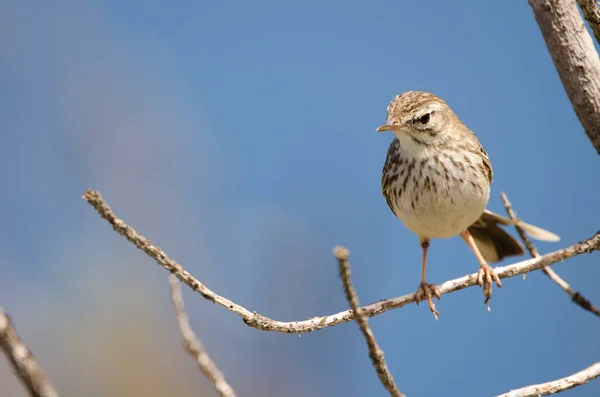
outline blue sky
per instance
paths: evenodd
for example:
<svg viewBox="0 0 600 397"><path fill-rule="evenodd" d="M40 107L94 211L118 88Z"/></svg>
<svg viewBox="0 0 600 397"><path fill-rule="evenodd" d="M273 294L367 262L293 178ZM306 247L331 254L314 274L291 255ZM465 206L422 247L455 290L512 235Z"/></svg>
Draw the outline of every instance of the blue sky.
<svg viewBox="0 0 600 397"><path fill-rule="evenodd" d="M415 291L420 278L420 250L417 240L389 211L379 189L381 170L392 135L375 133L393 96L407 90L428 90L442 96L479 138L492 159L495 177L489 208L502 213L499 193L505 191L522 218L559 234L562 242L537 244L542 254L585 239L598 231L598 157L581 128L558 77L527 2L321 2L87 1L62 0L50 3L6 0L0 2L0 156L5 194L0 195L0 300L61 392L75 395L91 387L100 395L128 396L136 393L196 395L198 388L213 393L183 352L171 310L165 272L109 228L80 198L87 188L99 189L115 211L217 292L270 317L288 321L337 312L347 308L331 249L339 243L350 248L354 283L363 304ZM494 290L491 315L485 309L481 290L473 288L445 296L438 305L441 321L436 323L425 306L414 305L373 318L370 322L401 390L411 396L455 395L467 397L498 394L528 384L548 381L577 371L599 360L598 319L576 307L540 272L504 281L502 291ZM235 315L186 291L185 296L192 324L240 396L386 396L368 359L366 347L356 324L346 324L299 337L259 332L244 325ZM430 249L428 279L436 284L477 270L477 262L461 239L435 240ZM579 256L554 269L595 304L600 304L598 256ZM0 359L0 381L14 397L26 395ZM563 394L587 396L600 393L600 381Z"/></svg>

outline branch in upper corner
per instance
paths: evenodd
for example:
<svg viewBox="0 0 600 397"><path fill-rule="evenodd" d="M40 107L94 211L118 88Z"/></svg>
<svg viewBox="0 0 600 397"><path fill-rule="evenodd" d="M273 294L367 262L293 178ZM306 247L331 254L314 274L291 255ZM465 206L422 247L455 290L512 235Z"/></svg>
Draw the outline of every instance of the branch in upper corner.
<svg viewBox="0 0 600 397"><path fill-rule="evenodd" d="M196 361L203 375L213 383L216 391L222 397L237 397L231 386L227 382L223 374L218 368L207 352L202 343L200 342L189 324L188 318L184 308L184 303L178 279L172 275L169 278L171 297L174 307L179 328L184 340L184 348Z"/></svg>
<svg viewBox="0 0 600 397"><path fill-rule="evenodd" d="M59 397L57 393L44 373L37 363L33 355L20 338L9 317L0 306L0 348L4 353L8 359L15 373L32 397Z"/></svg>
<svg viewBox="0 0 600 397"><path fill-rule="evenodd" d="M600 155L600 108L600 60L594 46L593 41L586 28L577 6L573 0L528 0L534 15L568 97L588 137Z"/></svg>
<svg viewBox="0 0 600 397"><path fill-rule="evenodd" d="M218 304L239 315L247 325L260 330L296 334L309 332L351 321L353 318L351 310L321 317L314 317L307 320L287 322L274 320L260 314L253 312L230 300L213 292L187 271L183 267L130 226L116 216L108 205L102 198L99 192L90 189L82 197L95 208L99 215L111 224L114 230L119 233L193 290L201 294L205 299ZM496 275L502 279L531 272L584 253L590 253L600 249L600 231L593 236L581 242L545 255L513 264L508 266L495 268ZM365 306L361 309L365 316L370 317L416 302L415 293L381 301ZM473 273L453 280L447 281L437 286L439 294L446 294L476 285L477 274Z"/></svg>
<svg viewBox="0 0 600 397"><path fill-rule="evenodd" d="M600 376L600 361L583 370L567 377L553 381L537 385L533 385L510 391L510 392L497 396L498 397L530 397L545 396L558 393L583 385Z"/></svg>
<svg viewBox="0 0 600 397"><path fill-rule="evenodd" d="M339 246L334 249L333 252L339 264L340 276L342 280L347 300L349 302L353 315L354 320L358 323L360 329L367 343L370 358L380 380L383 385L392 397L406 397L399 390L394 381L393 377L389 371L386 364L383 351L379 347L372 331L369 326L367 317L364 315L359 307L359 300L351 281L351 274L349 262L349 256L350 252L344 247Z"/></svg>
<svg viewBox="0 0 600 397"><path fill-rule="evenodd" d="M577 0L578 4L581 9L593 32L597 42L600 43L600 11L597 4L596 0Z"/></svg>
<svg viewBox="0 0 600 397"><path fill-rule="evenodd" d="M596 307L580 293L572 290L569 284L556 273L555 271L548 267L543 267L541 270L573 299L571 300L584 309L600 317L600 310ZM524 230L516 223L515 227L517 231L531 255L531 256L535 258L540 256L538 251L529 238ZM509 216L513 221L517 222L518 219L506 194L501 192L501 197L503 201L503 204Z"/></svg>

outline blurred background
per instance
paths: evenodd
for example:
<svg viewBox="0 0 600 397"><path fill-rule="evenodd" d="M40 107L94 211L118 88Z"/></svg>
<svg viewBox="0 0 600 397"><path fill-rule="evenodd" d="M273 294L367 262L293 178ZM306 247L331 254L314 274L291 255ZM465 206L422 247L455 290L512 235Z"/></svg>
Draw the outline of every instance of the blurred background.
<svg viewBox="0 0 600 397"><path fill-rule="evenodd" d="M62 396L217 396L184 351L171 306L166 272L110 228L80 196L89 188L99 189L114 211L216 292L274 319L292 321L347 309L332 248L341 243L352 251L353 280L362 304L414 292L420 280L420 250L417 239L391 214L380 192L380 173L392 135L373 132L386 118L386 107L393 96L410 89L431 91L443 97L480 139L493 161L495 176L489 209L503 213L499 193L506 192L521 218L560 234L562 242L537 244L543 254L590 237L600 228L598 155L584 134L559 79L527 2L449 2L347 1L287 3L274 1L230 2L186 1L54 1L0 0L0 162L2 181L0 200L0 303L13 318L19 331ZM526 385L557 379L587 367L600 358L599 320L571 303L568 296L539 272L503 281L503 291L494 290L491 314L486 311L481 290L474 288L444 296L438 306L442 320L436 323L425 305L413 305L372 318L370 323L400 389L410 396L491 396ZM249 328L234 314L183 289L192 325L239 396L385 396L355 322L300 336L268 333ZM477 263L465 243L455 238L433 242L429 258L429 281L436 283L477 271ZM600 305L598 254L580 256L554 267L557 272L592 301ZM27 396L2 357L0 364L0 396ZM600 380L563 394L570 397L600 395Z"/></svg>

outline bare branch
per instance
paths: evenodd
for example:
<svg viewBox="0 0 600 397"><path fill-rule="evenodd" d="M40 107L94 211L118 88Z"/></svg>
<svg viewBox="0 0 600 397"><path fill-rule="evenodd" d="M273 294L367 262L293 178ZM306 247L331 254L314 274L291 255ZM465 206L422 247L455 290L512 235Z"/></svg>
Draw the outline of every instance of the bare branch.
<svg viewBox="0 0 600 397"><path fill-rule="evenodd" d="M14 371L29 393L33 397L58 397L58 394L36 361L33 355L20 338L9 317L0 306L0 349L4 352Z"/></svg>
<svg viewBox="0 0 600 397"><path fill-rule="evenodd" d="M558 393L583 385L600 376L600 361L587 368L570 376L553 381L537 385L533 385L510 391L510 392L497 396L498 397L530 397L545 396Z"/></svg>
<svg viewBox="0 0 600 397"><path fill-rule="evenodd" d="M583 12L584 16L591 28L593 32L597 42L600 43L600 13L597 2L594 0L577 0L579 6Z"/></svg>
<svg viewBox="0 0 600 397"><path fill-rule="evenodd" d="M261 330L288 333L305 333L351 321L353 318L350 310L322 317L314 317L308 320L287 322L277 321L249 310L226 298L216 294L184 269L164 252L116 216L97 191L89 190L82 197L96 209L100 216L109 222L115 231L119 233L152 258L161 266L169 271L190 288L199 293L206 299L218 304L239 315L247 325ZM530 259L511 265L495 268L496 274L502 279L524 274L584 253L590 253L600 249L600 231L590 238L566 248L535 258ZM416 302L415 293L384 300L362 307L362 311L368 318ZM456 279L447 281L437 286L439 294L446 294L476 285L477 273L473 273Z"/></svg>
<svg viewBox="0 0 600 397"><path fill-rule="evenodd" d="M533 10L535 17L566 92L581 123L587 135L600 155L600 60L577 7L573 0L528 0Z"/></svg>
<svg viewBox="0 0 600 397"><path fill-rule="evenodd" d="M541 270L562 289L572 298L572 301L584 309L600 317L600 310L596 307L580 293L572 290L569 284L563 279L552 269L548 267L543 267ZM532 257L540 257L539 253L537 249L533 244L523 229L517 225L514 225L516 229ZM509 216L513 221L517 221L518 219L505 192L500 194L505 208Z"/></svg>
<svg viewBox="0 0 600 397"><path fill-rule="evenodd" d="M184 309L184 303L178 279L173 274L169 278L171 297L174 307L179 328L184 340L184 348L196 361L203 375L213 383L216 391L222 397L237 397L231 386L227 382L223 374L218 368L207 352L203 345L199 340L193 331L189 323L187 315Z"/></svg>
<svg viewBox="0 0 600 397"><path fill-rule="evenodd" d="M354 320L358 323L360 329L363 334L368 346L369 356L381 382L392 397L406 397L399 390L392 376L387 367L384 356L384 352L380 349L376 341L373 333L369 326L367 317L362 312L359 307L359 300L351 281L351 272L349 262L349 258L350 252L344 247L339 246L334 248L333 252L339 264L340 276L342 280L347 300L350 305Z"/></svg>

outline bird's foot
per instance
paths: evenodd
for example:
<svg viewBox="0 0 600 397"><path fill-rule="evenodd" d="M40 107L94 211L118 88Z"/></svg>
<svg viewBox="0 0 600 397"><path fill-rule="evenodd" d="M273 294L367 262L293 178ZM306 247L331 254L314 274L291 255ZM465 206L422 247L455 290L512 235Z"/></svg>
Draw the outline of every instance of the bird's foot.
<svg viewBox="0 0 600 397"><path fill-rule="evenodd" d="M485 299L484 303L489 307L488 302L492 295L492 286L494 281L499 289L501 289L502 285L500 280L493 268L486 264L481 264L479 271L477 275L477 284L483 288Z"/></svg>
<svg viewBox="0 0 600 397"><path fill-rule="evenodd" d="M436 297L439 302L440 298L440 294L437 288L434 284L427 284L426 282L422 282L416 292L415 291L415 295L417 306L421 300L427 300L430 310L434 316L436 320L440 320L438 319L439 314L433 302L433 297Z"/></svg>

